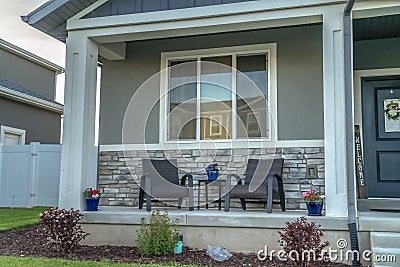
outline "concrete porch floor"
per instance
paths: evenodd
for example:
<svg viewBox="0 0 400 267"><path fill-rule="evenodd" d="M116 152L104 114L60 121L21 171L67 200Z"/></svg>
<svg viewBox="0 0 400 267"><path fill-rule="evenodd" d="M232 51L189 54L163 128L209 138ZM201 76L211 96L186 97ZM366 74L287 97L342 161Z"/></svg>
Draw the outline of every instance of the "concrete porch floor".
<svg viewBox="0 0 400 267"><path fill-rule="evenodd" d="M279 228L283 228L286 222L295 220L300 217L304 216L313 221L321 225L321 229L340 230L347 230L347 219L343 217L307 216L307 211L303 210L292 210L284 212L275 209L271 214L267 213L265 209L251 210L232 209L228 212L216 209L203 209L191 211L187 209L177 209L173 207L169 208L161 207L154 207L153 211L158 210L162 212L167 211L170 217L178 220L178 224L182 226L195 226L204 227L206 226L221 227ZM150 212L146 212L145 208L141 210L136 207L120 207L100 206L99 211L93 212L83 211L84 216L81 223L87 223L126 224L140 224L142 218L148 219Z"/></svg>

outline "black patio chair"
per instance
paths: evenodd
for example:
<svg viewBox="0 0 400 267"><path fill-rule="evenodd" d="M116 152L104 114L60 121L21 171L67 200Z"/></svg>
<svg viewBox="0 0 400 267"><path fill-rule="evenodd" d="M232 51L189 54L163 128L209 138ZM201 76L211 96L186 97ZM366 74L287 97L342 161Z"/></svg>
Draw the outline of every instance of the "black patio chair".
<svg viewBox="0 0 400 267"><path fill-rule="evenodd" d="M250 159L249 158L245 174L244 184L242 181L241 177L235 174L228 175L226 183L225 207L225 211L228 212L231 198L240 198L243 210L246 210L246 199L267 199L267 212L272 213L272 204L280 204L282 211L285 211L285 197L282 178L283 159L264 159L260 160L256 159ZM238 180L236 185L231 189L232 181L231 183L232 177L236 177ZM253 183L251 187L249 183Z"/></svg>
<svg viewBox="0 0 400 267"><path fill-rule="evenodd" d="M145 195L146 197L146 210L151 212L151 197L158 200L161 198L177 198L178 208L180 209L182 205L182 201L184 197L189 197L189 209L190 211L194 210L193 189L193 177L189 174L185 174L182 178L180 184L178 175L177 160L164 160L142 159L143 175L141 179L139 195L139 209L142 209ZM188 181L188 185L186 187L186 181Z"/></svg>

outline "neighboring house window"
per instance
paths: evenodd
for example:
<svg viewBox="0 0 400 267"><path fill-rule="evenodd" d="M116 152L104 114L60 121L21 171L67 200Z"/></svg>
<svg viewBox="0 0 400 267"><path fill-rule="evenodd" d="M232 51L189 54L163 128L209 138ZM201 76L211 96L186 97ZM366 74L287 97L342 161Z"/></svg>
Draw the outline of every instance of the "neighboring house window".
<svg viewBox="0 0 400 267"><path fill-rule="evenodd" d="M26 131L21 129L4 126L2 124L1 128L0 139L0 144L3 145L24 145L25 143L25 135Z"/></svg>
<svg viewBox="0 0 400 267"><path fill-rule="evenodd" d="M165 103L166 117L162 118L167 124L165 137L167 141L219 140L248 139L269 139L270 117L268 106L270 87L271 49L275 49L275 45L255 45L251 46L211 49L196 51L185 51L163 53L164 66L168 66L165 89Z"/></svg>

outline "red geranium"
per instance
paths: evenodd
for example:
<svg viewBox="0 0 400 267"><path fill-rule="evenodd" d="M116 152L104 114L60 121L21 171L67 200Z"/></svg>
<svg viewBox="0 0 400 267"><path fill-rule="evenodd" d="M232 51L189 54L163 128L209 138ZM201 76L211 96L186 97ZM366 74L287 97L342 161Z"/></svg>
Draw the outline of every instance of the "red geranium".
<svg viewBox="0 0 400 267"><path fill-rule="evenodd" d="M96 189L89 188L85 189L84 193L84 197L87 198L93 198L97 199L100 198L101 194L97 189Z"/></svg>

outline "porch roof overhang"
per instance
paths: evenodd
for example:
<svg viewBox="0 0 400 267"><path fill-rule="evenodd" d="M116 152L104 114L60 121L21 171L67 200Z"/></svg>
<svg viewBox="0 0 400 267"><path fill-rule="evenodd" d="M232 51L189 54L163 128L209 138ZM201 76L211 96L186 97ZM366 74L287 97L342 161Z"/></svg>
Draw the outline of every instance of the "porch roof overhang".
<svg viewBox="0 0 400 267"><path fill-rule="evenodd" d="M79 12L97 1L98 0L50 0L45 3L27 15L21 17L23 21L27 23L37 29L65 43L67 34L66 29L66 21Z"/></svg>
<svg viewBox="0 0 400 267"><path fill-rule="evenodd" d="M248 30L253 29L279 27L303 24L321 23L323 19L321 7L338 4L345 4L346 0L317 0L285 1L255 1L213 6L209 6L134 14L83 19L84 15L108 0L85 0L81 1L75 0L51 0L27 15L22 17L23 21L34 27L59 40L65 42L68 33L80 32L99 43L114 43L150 39L154 39L199 34L210 34L220 32ZM357 1L353 11L354 27L355 33L354 40L360 40L398 37L400 25L400 7L398 1L388 0L390 1ZM379 35L373 33L370 26L378 31ZM118 59L124 59L120 55L116 55ZM378 29L386 27L384 32ZM108 49L104 49L112 51L116 49Z"/></svg>
<svg viewBox="0 0 400 267"><path fill-rule="evenodd" d="M304 19L308 16L301 13L302 8L327 6L337 4L344 4L346 0L301 0L297 1L285 0L277 0L242 2L230 4L189 8L174 10L169 10L144 13L82 19L87 13L96 8L108 0L85 0L81 1L75 0L50 0L26 16L22 16L22 20L37 29L65 43L68 32L83 30L107 28L112 28L130 25L141 25L146 24L156 28L159 23L170 23L174 24L181 21L188 21L197 23L202 20L206 20L215 23L216 17L225 21L221 25L228 24L237 25L237 21L231 21L232 16L240 17L247 16L251 20L256 22L260 20L259 16L266 12L288 12L293 13L293 17L297 17L300 21L294 23L286 22L283 26L290 25L322 22L322 17L310 19ZM271 18L269 15L262 20L266 21L272 21L276 19L272 14ZM270 24L263 27L277 27L281 26L278 22ZM109 42L104 40L100 40L100 42ZM235 29L234 25L231 29Z"/></svg>

